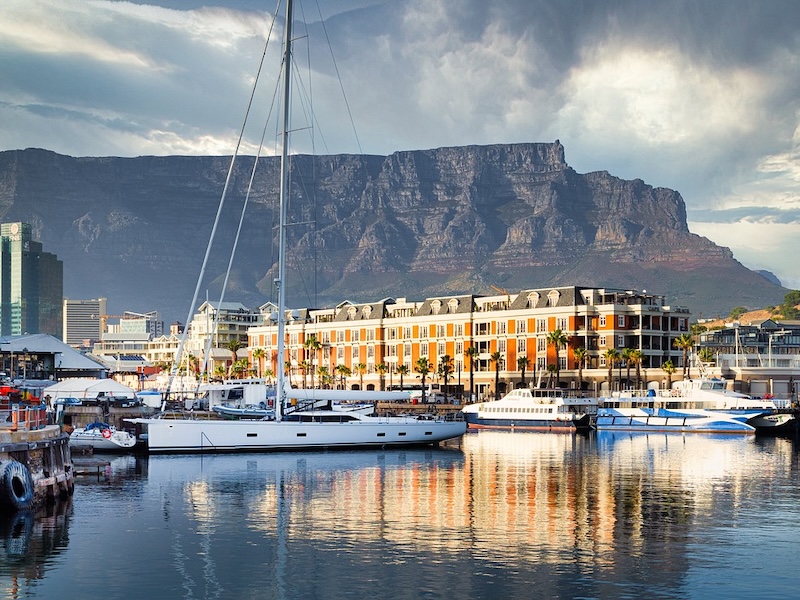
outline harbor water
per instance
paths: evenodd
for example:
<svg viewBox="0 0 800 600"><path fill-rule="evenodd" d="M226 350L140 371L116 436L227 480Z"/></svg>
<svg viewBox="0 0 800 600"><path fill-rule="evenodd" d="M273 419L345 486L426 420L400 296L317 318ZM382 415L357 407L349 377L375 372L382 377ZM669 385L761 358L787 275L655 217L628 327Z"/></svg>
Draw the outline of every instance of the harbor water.
<svg viewBox="0 0 800 600"><path fill-rule="evenodd" d="M796 440L748 436L606 433L588 435L486 431L468 434L457 444L425 449L256 454L107 457L110 464L96 475L77 477L74 498L47 515L4 517L0 531L0 597L48 599L141 599L536 598L784 598L798 595L800 536L799 450Z"/></svg>

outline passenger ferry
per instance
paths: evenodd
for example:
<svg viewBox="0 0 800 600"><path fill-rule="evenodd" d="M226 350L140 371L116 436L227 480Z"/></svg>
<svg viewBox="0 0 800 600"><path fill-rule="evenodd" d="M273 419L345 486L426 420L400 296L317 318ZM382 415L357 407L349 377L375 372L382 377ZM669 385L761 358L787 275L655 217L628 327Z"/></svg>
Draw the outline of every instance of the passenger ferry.
<svg viewBox="0 0 800 600"><path fill-rule="evenodd" d="M567 396L563 390L548 388L519 388L512 391L499 400L466 405L462 411L469 428L496 428L569 431L577 429L589 429L590 421L597 411L598 402L596 398L586 398Z"/></svg>

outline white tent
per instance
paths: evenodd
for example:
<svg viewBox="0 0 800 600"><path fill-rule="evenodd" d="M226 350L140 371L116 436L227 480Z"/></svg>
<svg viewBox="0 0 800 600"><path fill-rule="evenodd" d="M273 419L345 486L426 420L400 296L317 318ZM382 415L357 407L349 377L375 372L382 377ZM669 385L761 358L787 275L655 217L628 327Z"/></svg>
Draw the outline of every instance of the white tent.
<svg viewBox="0 0 800 600"><path fill-rule="evenodd" d="M135 399L135 393L133 389L117 382L112 379L75 378L61 381L44 389L42 393L44 397L50 396L50 403L61 398L94 399L101 395L121 399Z"/></svg>

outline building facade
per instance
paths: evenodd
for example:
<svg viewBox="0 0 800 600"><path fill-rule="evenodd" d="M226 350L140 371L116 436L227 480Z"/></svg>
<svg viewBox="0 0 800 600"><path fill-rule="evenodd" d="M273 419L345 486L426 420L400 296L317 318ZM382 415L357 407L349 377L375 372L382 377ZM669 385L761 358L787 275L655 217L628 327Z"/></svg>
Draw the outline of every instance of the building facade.
<svg viewBox="0 0 800 600"><path fill-rule="evenodd" d="M521 383L523 363L528 384L546 385L557 364L559 383L563 386L599 391L613 385L623 385L623 368L619 358L608 364L608 350L636 349L642 353L639 366L648 381L662 385L664 373L660 366L668 360L681 367L683 354L674 347L674 339L689 332L691 314L685 308L667 306L663 297L636 291L578 287L564 287L530 290L494 296L461 295L431 298L418 302L400 298L362 304L346 302L332 309L287 311L284 365L288 364L290 377L299 385L298 378L312 381L320 367L338 387L376 389L397 384L402 370L405 384L420 383L414 369L419 358L426 358L430 366L429 382L435 380L445 361L453 389L465 390L471 372L477 397L493 392L496 378L500 392ZM263 325L250 328L248 344L252 363L260 373L277 371L277 318L265 318ZM549 341L556 329L562 332L566 343L562 346ZM586 359L579 366L575 353L576 348L585 348ZM616 384L608 380L609 367L619 369ZM275 307L267 304L261 311L274 313ZM308 340L313 337L319 343L309 347ZM475 353L471 361L466 352ZM350 373L345 382L342 373Z"/></svg>
<svg viewBox="0 0 800 600"><path fill-rule="evenodd" d="M101 340L103 331L103 320L100 315L107 315L107 299L102 297L97 299L79 300L63 299L63 328L64 342L75 348L87 349Z"/></svg>
<svg viewBox="0 0 800 600"><path fill-rule="evenodd" d="M61 339L63 326L63 263L53 254L43 251L42 244L33 240L30 224L18 222L0 224L0 336L45 333Z"/></svg>

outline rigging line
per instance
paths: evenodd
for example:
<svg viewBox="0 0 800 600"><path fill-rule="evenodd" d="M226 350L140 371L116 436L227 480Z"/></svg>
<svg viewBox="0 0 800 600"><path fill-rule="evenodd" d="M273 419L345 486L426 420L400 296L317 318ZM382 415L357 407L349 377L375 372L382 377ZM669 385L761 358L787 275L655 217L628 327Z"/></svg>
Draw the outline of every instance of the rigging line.
<svg viewBox="0 0 800 600"><path fill-rule="evenodd" d="M343 98L353 131L359 151L359 155L363 153L353 117L338 67L325 23L325 21L322 17L319 1L317 0L316 4L320 18L320 21L331 56L333 64L340 86Z"/></svg>
<svg viewBox="0 0 800 600"><path fill-rule="evenodd" d="M243 204L242 209L227 268L220 295L218 310L216 311L211 333L208 339L204 355L203 368L202 372L205 372L210 353L212 340L217 331L221 312L221 307L227 287L245 216L248 203L252 192L255 175L264 145L267 129L271 119L280 87L280 78L277 78L267 116L263 127L258 149L255 158ZM199 380L197 389L199 390Z"/></svg>
<svg viewBox="0 0 800 600"><path fill-rule="evenodd" d="M250 111L252 107L255 94L260 76L265 60L273 27L277 16L277 7L270 25L251 91L235 150L231 159L215 219L200 271L184 329L175 357L168 382L165 398L168 396L177 373L185 344L188 337L189 326L192 319L210 255L211 250L221 216L236 158L240 149ZM280 5L280 0L278 0L278 8Z"/></svg>

